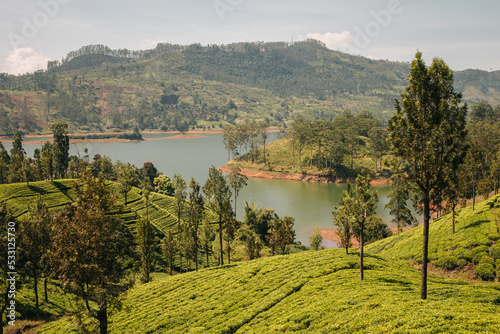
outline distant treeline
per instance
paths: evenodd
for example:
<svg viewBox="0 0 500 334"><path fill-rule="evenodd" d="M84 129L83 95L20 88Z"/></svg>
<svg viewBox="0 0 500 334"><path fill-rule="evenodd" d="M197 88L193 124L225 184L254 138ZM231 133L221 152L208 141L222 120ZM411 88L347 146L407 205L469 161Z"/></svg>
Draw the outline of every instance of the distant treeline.
<svg viewBox="0 0 500 334"><path fill-rule="evenodd" d="M121 133L119 134L96 134L76 135L72 135L68 137L71 139L78 139L82 140L89 139L110 139L114 138L116 139L137 140L143 140L142 134L138 133Z"/></svg>

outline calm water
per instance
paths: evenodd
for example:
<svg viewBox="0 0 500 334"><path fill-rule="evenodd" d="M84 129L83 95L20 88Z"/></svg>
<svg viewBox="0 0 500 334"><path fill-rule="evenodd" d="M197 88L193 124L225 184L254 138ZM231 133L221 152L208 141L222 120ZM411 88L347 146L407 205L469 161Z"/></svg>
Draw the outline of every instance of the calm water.
<svg viewBox="0 0 500 334"><path fill-rule="evenodd" d="M222 143L222 134L207 134L204 138L162 139L138 142L116 143L97 143L71 144L71 154L82 155L86 147L91 159L96 154L107 155L114 161L130 162L138 167L148 161L153 163L159 171L171 177L178 172L188 181L193 176L201 185L205 182L210 166L220 167L227 162L227 153ZM291 181L260 179L249 179L248 186L241 191L237 201L237 212L239 220L243 217L245 202L254 202L263 207L274 208L280 217L287 215L295 217L295 227L297 234L297 239L303 244L309 245L309 236L312 230L317 226L321 228L333 228L332 211L338 204L345 186L344 184L318 184L295 181ZM376 186L379 196L378 215L388 223L392 219L383 208L388 201L387 195L390 190L390 186ZM43 146L38 144L25 144L34 140L44 140L48 138L24 138L24 147L29 157L33 155L34 149ZM174 135L160 134L143 135L147 138L164 138ZM334 247L334 243L325 241L325 246ZM10 151L12 144L4 143L5 148Z"/></svg>

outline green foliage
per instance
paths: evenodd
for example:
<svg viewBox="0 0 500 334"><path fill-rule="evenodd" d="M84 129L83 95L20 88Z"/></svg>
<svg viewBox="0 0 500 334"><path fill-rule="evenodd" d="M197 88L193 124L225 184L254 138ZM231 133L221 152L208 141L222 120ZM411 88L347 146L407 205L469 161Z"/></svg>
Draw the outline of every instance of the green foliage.
<svg viewBox="0 0 500 334"><path fill-rule="evenodd" d="M463 264L463 261L459 263L460 259L455 256L451 255L447 255L449 256L444 256L435 261L434 264L435 266L443 268L447 270L452 270L458 267L461 267L460 264Z"/></svg>
<svg viewBox="0 0 500 334"><path fill-rule="evenodd" d="M495 279L495 269L493 265L489 263L481 263L474 268L474 272L477 276L479 278L483 280L489 281Z"/></svg>
<svg viewBox="0 0 500 334"><path fill-rule="evenodd" d="M323 240L323 239L320 232L319 227L316 227L311 235L309 239L310 241L310 246L311 250L315 250L315 251L319 250L321 244Z"/></svg>
<svg viewBox="0 0 500 334"><path fill-rule="evenodd" d="M429 299L424 303L415 299L419 289L420 280L419 273L403 261L376 256L367 255L365 265L369 274L361 284L356 273L358 254L344 255L343 251L329 249L316 252L304 252L290 255L264 258L215 268L211 268L172 277L158 278L149 284L133 287L123 299L123 309L110 316L110 333L225 333L234 332L269 333L298 332L302 333L423 332L459 333L464 332L496 333L500 324L498 315L500 291L491 285L471 285L464 282L429 276ZM71 318L48 323L38 333L70 333L75 327Z"/></svg>
<svg viewBox="0 0 500 334"><path fill-rule="evenodd" d="M493 259L496 260L500 259L500 243L497 243L497 244L491 247L490 250L490 254Z"/></svg>

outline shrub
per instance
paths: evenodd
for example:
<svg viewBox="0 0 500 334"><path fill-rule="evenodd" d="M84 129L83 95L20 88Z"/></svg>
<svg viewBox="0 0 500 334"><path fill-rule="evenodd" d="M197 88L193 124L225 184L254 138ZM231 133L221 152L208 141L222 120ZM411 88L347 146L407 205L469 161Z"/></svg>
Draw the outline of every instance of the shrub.
<svg viewBox="0 0 500 334"><path fill-rule="evenodd" d="M495 271L494 266L488 263L482 263L475 267L474 273L477 277L483 280L494 280L495 276Z"/></svg>
<svg viewBox="0 0 500 334"><path fill-rule="evenodd" d="M492 265L493 266L495 265L495 261L490 257L488 255L484 255L480 258L479 263L479 264L488 263Z"/></svg>
<svg viewBox="0 0 500 334"><path fill-rule="evenodd" d="M453 254L460 259L463 259L469 262L472 262L475 254L474 251L474 250L469 249L465 249L461 247L459 247L453 251Z"/></svg>
<svg viewBox="0 0 500 334"><path fill-rule="evenodd" d="M481 260L483 257L484 256L488 257L488 253L486 252L480 252L476 253L473 259L473 263L478 264L479 264Z"/></svg>
<svg viewBox="0 0 500 334"><path fill-rule="evenodd" d="M459 259L457 263L457 267L460 268L464 268L469 262L467 260L463 259Z"/></svg>
<svg viewBox="0 0 500 334"><path fill-rule="evenodd" d="M489 249L488 246L484 245L479 245L481 246L476 246L478 247L473 248L474 254L476 254L484 252L488 252Z"/></svg>
<svg viewBox="0 0 500 334"><path fill-rule="evenodd" d="M495 260L496 260L500 259L500 243L497 243L497 244L492 247L491 246L490 253L491 257Z"/></svg>
<svg viewBox="0 0 500 334"><path fill-rule="evenodd" d="M455 256L451 255L447 255L447 256L442 257L433 263L437 266L443 268L447 270L452 270L458 267L458 263L459 259Z"/></svg>

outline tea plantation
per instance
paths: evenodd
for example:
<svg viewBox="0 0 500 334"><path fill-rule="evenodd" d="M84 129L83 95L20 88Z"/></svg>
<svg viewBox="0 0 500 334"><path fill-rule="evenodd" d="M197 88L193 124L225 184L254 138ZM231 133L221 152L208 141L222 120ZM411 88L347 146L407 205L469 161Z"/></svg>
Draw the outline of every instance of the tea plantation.
<svg viewBox="0 0 500 334"><path fill-rule="evenodd" d="M369 245L365 254L365 280L359 281L358 250L351 250L348 256L342 249L331 249L264 258L172 276L156 276L152 282L131 288L123 297L121 308L114 309L110 317L110 333L285 333L289 332L310 333L498 333L500 326L500 285L495 277L478 284L429 275L428 300L420 300L420 272L409 264L418 261L421 250L421 226L401 234ZM465 208L458 212L455 235L451 233L451 216L445 216L431 222L429 255L434 264L459 270L463 267L478 268L487 266L497 276L499 250L498 211L500 195L476 205L476 210ZM15 185L1 186L0 197L14 207L18 216L25 214L27 199L35 193L41 193L54 210L61 207L71 198L70 180L29 184L32 188L18 184L19 190L11 189ZM159 232L167 229L176 222L168 205L173 205L172 199L159 195L152 195L150 213ZM66 315L58 320L46 324L36 333L78 333L76 316ZM129 193L130 203L122 214L134 217L145 210L138 188Z"/></svg>

